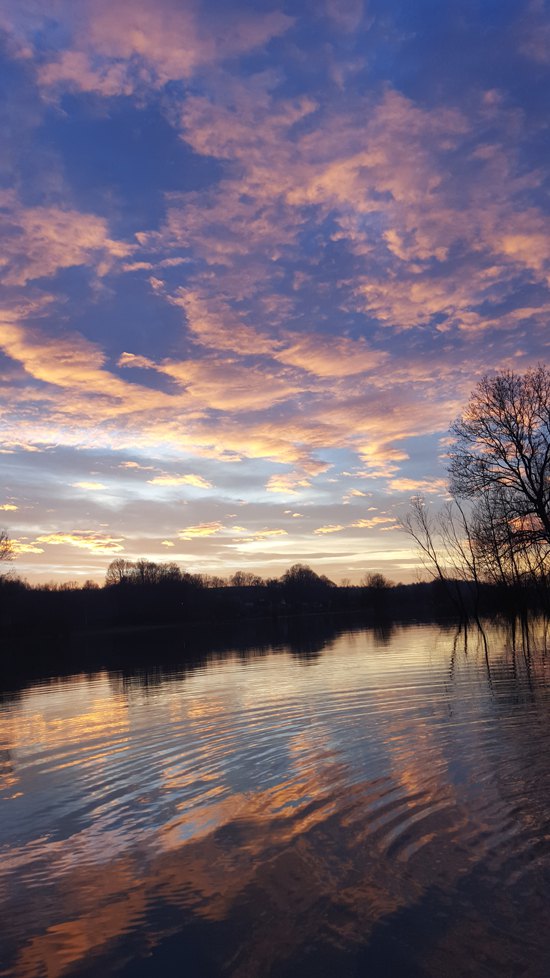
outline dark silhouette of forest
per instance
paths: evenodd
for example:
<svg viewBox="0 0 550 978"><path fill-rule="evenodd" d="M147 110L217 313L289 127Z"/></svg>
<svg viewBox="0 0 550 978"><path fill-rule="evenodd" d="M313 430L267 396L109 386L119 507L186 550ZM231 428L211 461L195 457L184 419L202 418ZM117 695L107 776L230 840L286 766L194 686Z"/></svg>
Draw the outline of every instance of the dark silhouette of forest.
<svg viewBox="0 0 550 978"><path fill-rule="evenodd" d="M228 580L182 571L176 563L161 564L146 560L135 561L117 560L110 564L103 587L94 583L31 585L11 575L0 578L0 628L3 636L33 633L59 635L88 630L234 622L261 618L278 619L290 616L320 614L356 614L367 620L416 618L424 620L464 617L463 611L469 608L489 614L497 610L531 608L544 610L544 596L537 588L520 588L478 583L474 594L471 582L462 580L434 580L422 583L394 585L381 574L369 574L361 585L338 585L304 565L296 563L279 578L265 579L239 571Z"/></svg>

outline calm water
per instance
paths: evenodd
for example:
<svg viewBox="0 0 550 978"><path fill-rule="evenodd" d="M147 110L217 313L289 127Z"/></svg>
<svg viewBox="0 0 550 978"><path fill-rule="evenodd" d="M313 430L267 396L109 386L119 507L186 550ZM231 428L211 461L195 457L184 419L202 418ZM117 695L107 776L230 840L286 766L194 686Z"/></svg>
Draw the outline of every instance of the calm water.
<svg viewBox="0 0 550 978"><path fill-rule="evenodd" d="M386 632L360 631L330 639L317 653L283 646L245 655L231 651L192 669L132 675L114 671L39 683L5 699L0 707L0 882L1 974L29 978L68 976L313 976L392 976L547 976L550 972L550 662L539 628L529 653L504 629L488 632L489 657L475 633L467 638L435 626L414 626ZM155 661L159 637L150 637L150 659Z"/></svg>

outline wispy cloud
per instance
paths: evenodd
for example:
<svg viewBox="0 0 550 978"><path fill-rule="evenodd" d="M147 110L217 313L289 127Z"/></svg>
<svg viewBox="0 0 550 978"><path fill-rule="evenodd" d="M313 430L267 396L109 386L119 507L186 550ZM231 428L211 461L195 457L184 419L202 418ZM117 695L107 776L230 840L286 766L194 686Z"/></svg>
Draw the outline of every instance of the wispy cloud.
<svg viewBox="0 0 550 978"><path fill-rule="evenodd" d="M37 537L35 543L56 546L66 545L104 555L116 554L123 550L123 538L110 536L109 534L88 530L77 530L70 532L55 532L41 535Z"/></svg>
<svg viewBox="0 0 550 978"><path fill-rule="evenodd" d="M113 267L114 262L129 255L135 246L130 243L115 240L110 237L106 219L95 215L57 206L45 206L25 207L18 201L13 192L0 193L0 229L2 233L2 249L0 253L0 276L5 285L24 285L33 280L54 276L59 270L79 266L93 266L99 276L104 275Z"/></svg>
<svg viewBox="0 0 550 978"><path fill-rule="evenodd" d="M177 535L180 539L187 540L191 540L195 538L215 536L220 533L225 529L222 523L213 521L213 522L187 526L179 531Z"/></svg>
<svg viewBox="0 0 550 978"><path fill-rule="evenodd" d="M38 555L44 554L44 548L38 546L36 542L29 541L25 538L11 537L12 553L15 558L21 555L33 554Z"/></svg>
<svg viewBox="0 0 550 978"><path fill-rule="evenodd" d="M201 476L193 473L182 475L171 475L167 474L156 476L148 481L151 485L172 486L190 485L197 488L208 489L212 488L212 484Z"/></svg>
<svg viewBox="0 0 550 978"><path fill-rule="evenodd" d="M106 487L103 483L91 481L79 481L81 482L72 483L72 487L84 490L88 490L92 491L105 489Z"/></svg>

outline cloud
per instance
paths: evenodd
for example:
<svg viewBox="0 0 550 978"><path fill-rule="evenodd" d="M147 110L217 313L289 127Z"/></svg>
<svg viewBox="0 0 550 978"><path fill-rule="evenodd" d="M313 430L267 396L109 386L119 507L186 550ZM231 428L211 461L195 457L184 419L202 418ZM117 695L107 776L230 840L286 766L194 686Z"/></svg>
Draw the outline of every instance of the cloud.
<svg viewBox="0 0 550 978"><path fill-rule="evenodd" d="M302 489L306 489L311 487L311 481L302 474L298 472L274 475L269 478L266 484L266 490L271 493L292 494L296 494Z"/></svg>
<svg viewBox="0 0 550 978"><path fill-rule="evenodd" d="M315 384L304 383L290 367L277 368L272 357L255 363L235 355L154 362L148 358L147 365L177 382L170 393L123 380L107 368L107 358L100 348L74 332L55 339L18 321L26 312L16 309L3 312L0 347L39 384L34 395L22 389L19 403L16 387L11 395L12 428L5 422L6 444L24 438L29 443L91 444L146 451L160 445L199 456L229 460L239 458L264 459L293 466L291 472L267 475L266 487L269 492L292 493L312 487L312 479L326 471L329 463L316 453L344 447L358 454L366 469L355 474L369 478L392 477L408 453L393 444L413 435L433 431L437 420L428 397L417 397L423 386L433 399L435 377L444 397L446 375L439 361L408 363L405 369L393 365L390 384L379 372L372 372L366 385L362 375L317 378ZM455 401L445 410L449 418L455 416L461 401ZM150 479L181 478L161 471ZM128 365L135 361L127 352L119 361ZM303 408L296 406L303 395L308 394ZM141 463L122 464L129 470Z"/></svg>
<svg viewBox="0 0 550 978"><path fill-rule="evenodd" d="M20 555L31 554L43 554L45 550L34 542L28 542L26 538L11 538L12 553L15 558Z"/></svg>
<svg viewBox="0 0 550 978"><path fill-rule="evenodd" d="M388 358L388 352L371 349L364 339L353 340L345 337L327 336L317 333L295 333L288 331L276 338L250 325L244 324L240 316L218 299L201 297L197 292L182 289L175 295L168 298L170 302L184 309L188 326L195 340L201 345L212 349L238 353L242 356L266 356L280 363L296 367L323 378L344 377L378 369Z"/></svg>
<svg viewBox="0 0 550 978"><path fill-rule="evenodd" d="M372 529L387 524L395 524L396 522L395 517L379 516L378 517L364 518L357 520L349 525L352 527L362 529Z"/></svg>
<svg viewBox="0 0 550 978"><path fill-rule="evenodd" d="M0 252L0 277L4 284L22 286L35 279L54 276L59 270L76 266L91 266L99 276L105 275L118 260L131 254L135 245L110 238L106 219L96 215L58 206L44 206L26 207L20 204L13 192L4 190L0 195L0 228L3 243Z"/></svg>
<svg viewBox="0 0 550 978"><path fill-rule="evenodd" d="M278 11L247 14L235 8L218 9L215 23L201 16L196 5L163 0L155 9L145 0L120 0L114 5L104 0L97 0L92 4L82 4L77 11L71 11L74 28L73 46L39 68L39 83L46 88L65 88L96 92L104 97L126 95L144 88L159 88L171 81L189 79L202 68L254 50L287 31L293 22L292 18Z"/></svg>
<svg viewBox="0 0 550 978"><path fill-rule="evenodd" d="M1 505L0 506L0 511L14 511L18 510L18 506L14 504L9 503L5 503Z"/></svg>
<svg viewBox="0 0 550 978"><path fill-rule="evenodd" d="M326 14L332 24L344 32L349 33L357 30L361 22L363 16L364 8L363 0L324 0L324 6Z"/></svg>
<svg viewBox="0 0 550 978"><path fill-rule="evenodd" d="M422 479L400 477L390 479L388 483L388 490L398 492L405 492L439 494L448 495L448 485L446 480L442 478Z"/></svg>
<svg viewBox="0 0 550 978"><path fill-rule="evenodd" d="M248 544L267 540L271 538L284 536L288 535L286 530L280 528L275 529L262 529L243 537L239 537L235 542L244 544Z"/></svg>
<svg viewBox="0 0 550 978"><path fill-rule="evenodd" d="M209 537L223 532L224 526L220 522L214 521L213 522L191 525L184 528L178 532L178 536L180 539L187 540L204 537Z"/></svg>
<svg viewBox="0 0 550 978"><path fill-rule="evenodd" d="M278 344L272 337L244 324L239 316L225 303L218 298L210 296L202 296L196 291L180 288L175 295L168 298L171 303L181 307L185 313L188 327L196 340L202 346L220 351L237 352L244 356L259 356L263 354L271 355L276 351Z"/></svg>
<svg viewBox="0 0 550 978"><path fill-rule="evenodd" d="M170 486L190 485L198 488L207 489L212 488L212 484L199 475L190 473L185 475L177 476L168 474L157 476L149 480L149 484L155 485Z"/></svg>
<svg viewBox="0 0 550 978"><path fill-rule="evenodd" d="M157 365L149 358L127 352L123 352L119 357L117 363L121 367L133 367L145 369L157 369Z"/></svg>
<svg viewBox="0 0 550 978"><path fill-rule="evenodd" d="M66 545L103 555L108 555L121 552L123 548L124 537L113 537L108 534L89 530L75 531L70 532L55 532L38 536L35 542L39 544L44 544L57 546Z"/></svg>
<svg viewBox="0 0 550 978"><path fill-rule="evenodd" d="M262 365L248 365L225 359L211 359L176 361L165 360L157 368L185 387L188 397L199 406L211 408L219 411L232 412L263 410L298 393L299 388L294 380L282 373L278 375Z"/></svg>
<svg viewBox="0 0 550 978"><path fill-rule="evenodd" d="M519 52L539 65L550 65L550 24L547 19L545 5L538 0L531 0L526 5L526 10L522 10L522 14L518 30L516 32L516 36L519 40Z"/></svg>
<svg viewBox="0 0 550 978"><path fill-rule="evenodd" d="M93 92L106 97L131 95L135 86L128 65L123 62L110 62L98 63L91 53L80 50L68 50L61 52L57 60L40 65L37 75L41 88Z"/></svg>
<svg viewBox="0 0 550 978"><path fill-rule="evenodd" d="M290 142L289 129L316 107L310 103L285 103L260 88L247 95L235 92L238 109L198 98L188 100L182 118L185 137L198 152L238 161L243 170L239 179L223 179L216 193L187 198L180 211L175 200L162 240L183 239L208 261L242 266L254 254L256 285L261 287L268 263L296 245L307 206L309 223L316 226L329 217L337 224L331 240L344 243L357 256L353 279L339 283L355 296L357 307L390 327L409 328L441 318L437 328L487 328L480 310L490 295L496 299L526 267L543 275L548 259L549 222L535 207L526 212L521 196L541 183L541 175L520 170L513 155L496 142L472 154L471 141L487 107L482 99L470 117L455 108L421 109L411 100L389 88L380 100L369 105L366 123L364 104L360 104L361 122L354 106L337 116L327 113L301 137ZM344 374L354 357L334 351L333 372ZM301 354L299 343L294 351L300 366L316 361ZM319 369L329 369L330 359L319 350ZM512 124L504 109L498 108L502 128ZM448 161L451 153L456 157L450 176ZM260 337L250 334L252 351Z"/></svg>
<svg viewBox="0 0 550 978"><path fill-rule="evenodd" d="M330 534L342 531L348 529L380 529L388 524L392 525L396 523L395 517L379 516L370 518L363 518L347 524L330 524L319 527L313 531L316 534Z"/></svg>
<svg viewBox="0 0 550 978"><path fill-rule="evenodd" d="M85 490L102 490L106 488L106 487L103 483L90 481L82 481L71 484L73 488L77 488Z"/></svg>
<svg viewBox="0 0 550 978"><path fill-rule="evenodd" d="M106 357L99 347L77 333L69 334L59 338L52 337L35 328L31 329L19 322L22 314L17 308L0 310L0 347L10 358L19 363L33 379L71 393L71 397L65 401L57 399L56 410L58 418L62 410L68 416L73 415L88 416L91 421L96 421L112 416L118 409L122 412L143 412L154 407L158 409L170 404L170 396L136 384L127 384L105 368ZM43 391L41 396L48 401L48 396ZM78 392L82 398L75 397Z"/></svg>
<svg viewBox="0 0 550 978"><path fill-rule="evenodd" d="M389 356L388 352L372 350L364 339L354 340L344 337L330 336L311 333L303 336L289 337L293 344L274 354L275 358L282 362L298 367L322 378L333 378L346 377L379 369Z"/></svg>

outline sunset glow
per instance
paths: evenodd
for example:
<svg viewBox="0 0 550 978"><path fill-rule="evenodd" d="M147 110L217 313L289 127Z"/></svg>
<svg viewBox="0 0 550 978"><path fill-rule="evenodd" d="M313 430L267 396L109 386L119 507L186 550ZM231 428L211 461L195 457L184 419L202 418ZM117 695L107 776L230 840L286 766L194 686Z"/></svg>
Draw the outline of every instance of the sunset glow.
<svg viewBox="0 0 550 978"><path fill-rule="evenodd" d="M101 579L114 556L176 561L187 570L226 576L241 568L276 577L298 560L339 582L379 570L394 580L413 580L419 560L398 522L415 492L438 503L445 499L448 428L483 373L505 368L523 371L550 358L550 223L548 209L548 113L550 21L544 0L485 4L346 0L296 3L117 0L5 0L0 17L5 98L0 203L2 233L0 326L1 450L0 524L14 541L15 571L32 581Z"/></svg>

